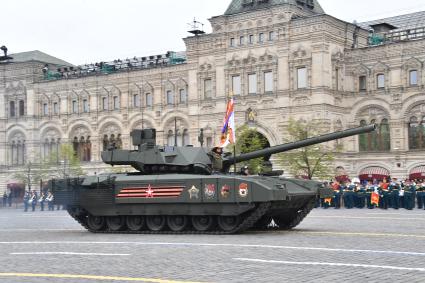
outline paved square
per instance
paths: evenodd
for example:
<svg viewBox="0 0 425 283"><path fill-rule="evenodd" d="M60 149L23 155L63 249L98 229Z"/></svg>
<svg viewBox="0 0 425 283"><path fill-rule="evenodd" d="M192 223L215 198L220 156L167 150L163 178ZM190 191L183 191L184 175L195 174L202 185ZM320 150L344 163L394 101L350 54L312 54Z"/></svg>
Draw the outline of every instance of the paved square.
<svg viewBox="0 0 425 283"><path fill-rule="evenodd" d="M26 213L13 209L0 209L0 282L195 282L334 282L338 281L353 282L425 282L425 210L404 211L315 209L301 225L292 231L248 232L240 235L224 236L198 235L120 235L92 234L84 230L63 211Z"/></svg>

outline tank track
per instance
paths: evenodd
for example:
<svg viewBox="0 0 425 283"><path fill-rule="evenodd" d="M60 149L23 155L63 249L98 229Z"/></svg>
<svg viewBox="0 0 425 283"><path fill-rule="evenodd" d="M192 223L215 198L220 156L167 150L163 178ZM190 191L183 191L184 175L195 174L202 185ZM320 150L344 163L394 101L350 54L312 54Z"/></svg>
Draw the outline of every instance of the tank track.
<svg viewBox="0 0 425 283"><path fill-rule="evenodd" d="M81 226L87 230L92 233L105 234L166 234L170 235L189 234L195 234L199 235L203 234L210 235L227 235L240 233L245 231L249 229L254 226L256 222L264 216L269 210L271 206L271 202L264 202L266 203L261 203L249 214L245 217L237 227L232 230L228 231L217 230L209 231L188 230L180 231L173 231L169 230L157 231L146 230L134 231L127 230L119 231L112 231L108 229L98 231L90 229L87 224L87 213L82 213L78 214L72 213L69 209L68 212Z"/></svg>
<svg viewBox="0 0 425 283"><path fill-rule="evenodd" d="M313 210L315 202L314 200L311 200L303 207L296 213L295 217L292 218L285 226L281 227L276 223L275 222L276 226L272 227L269 227L273 230L289 230L294 228L300 224L309 213Z"/></svg>

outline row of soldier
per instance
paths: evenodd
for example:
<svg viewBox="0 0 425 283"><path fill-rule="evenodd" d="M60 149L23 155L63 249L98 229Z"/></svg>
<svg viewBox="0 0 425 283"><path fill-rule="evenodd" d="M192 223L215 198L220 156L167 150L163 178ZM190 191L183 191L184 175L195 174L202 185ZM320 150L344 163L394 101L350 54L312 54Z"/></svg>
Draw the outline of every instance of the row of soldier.
<svg viewBox="0 0 425 283"><path fill-rule="evenodd" d="M348 209L357 208L367 208L372 209L378 207L384 209L392 208L395 209L404 208L408 210L412 210L417 206L418 209L425 209L425 180L409 180L399 181L395 178L388 182L385 178L382 182L370 181L366 183L354 182L348 182L342 183L335 181L328 184L334 191L332 198L323 199L315 205L325 208L333 207L337 209L344 207Z"/></svg>
<svg viewBox="0 0 425 283"><path fill-rule="evenodd" d="M45 208L46 204L49 211L53 211L54 209L54 197L52 193L48 192L47 194L43 192L40 195L34 190L31 191L26 191L23 199L24 203L24 210L26 213L31 206L32 211L36 210L37 205L40 205L40 210L44 212Z"/></svg>

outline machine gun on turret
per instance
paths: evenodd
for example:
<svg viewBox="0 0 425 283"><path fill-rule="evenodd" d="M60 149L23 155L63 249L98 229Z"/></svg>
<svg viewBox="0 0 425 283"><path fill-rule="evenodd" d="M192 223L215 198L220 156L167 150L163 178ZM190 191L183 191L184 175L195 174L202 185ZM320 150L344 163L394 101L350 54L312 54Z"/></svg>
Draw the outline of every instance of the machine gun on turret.
<svg viewBox="0 0 425 283"><path fill-rule="evenodd" d="M186 147L158 146L156 143L156 129L146 129L144 130L134 130L131 134L133 145L138 148L135 150L120 150L113 148L107 151L102 152L102 159L106 164L115 165L129 165L144 174L188 173L193 174L209 175L213 173L212 162L208 151L204 148ZM227 173L233 164L288 151L326 142L357 135L371 132L376 129L376 125L370 125L324 135L303 140L296 142L280 145L235 156L227 156L223 157L223 166L220 173Z"/></svg>

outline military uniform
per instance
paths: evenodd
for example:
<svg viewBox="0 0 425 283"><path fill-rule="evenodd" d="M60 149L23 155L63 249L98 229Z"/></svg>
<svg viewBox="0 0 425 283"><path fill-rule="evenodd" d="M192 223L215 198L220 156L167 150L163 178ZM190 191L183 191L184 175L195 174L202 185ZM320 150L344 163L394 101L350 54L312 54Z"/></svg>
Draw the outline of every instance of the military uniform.
<svg viewBox="0 0 425 283"><path fill-rule="evenodd" d="M424 199L425 189L424 184L420 184L422 185L418 185L416 194L417 198L417 201L418 209L421 209L425 207L424 204Z"/></svg>
<svg viewBox="0 0 425 283"><path fill-rule="evenodd" d="M395 209L399 209L400 205L400 186L396 183L394 182L390 184L390 191L391 207Z"/></svg>
<svg viewBox="0 0 425 283"><path fill-rule="evenodd" d="M344 203L346 208L348 209L352 209L354 206L354 187L355 186L351 185L347 187L346 188L344 191Z"/></svg>
<svg viewBox="0 0 425 283"><path fill-rule="evenodd" d="M223 168L223 163L222 154L217 153L213 151L209 153L210 158L212 163L212 169L215 171L221 171Z"/></svg>
<svg viewBox="0 0 425 283"><path fill-rule="evenodd" d="M357 206L355 207L362 209L365 207L366 201L366 190L364 186L363 185L359 187L357 191Z"/></svg>
<svg viewBox="0 0 425 283"><path fill-rule="evenodd" d="M372 209L376 206L371 204L371 197L373 192L375 191L374 186L369 185L368 187L367 185L366 192L366 199L367 207L368 209Z"/></svg>
<svg viewBox="0 0 425 283"><path fill-rule="evenodd" d="M415 192L416 190L415 185L412 184L405 187L404 196L404 207L405 209L412 210L415 206Z"/></svg>

